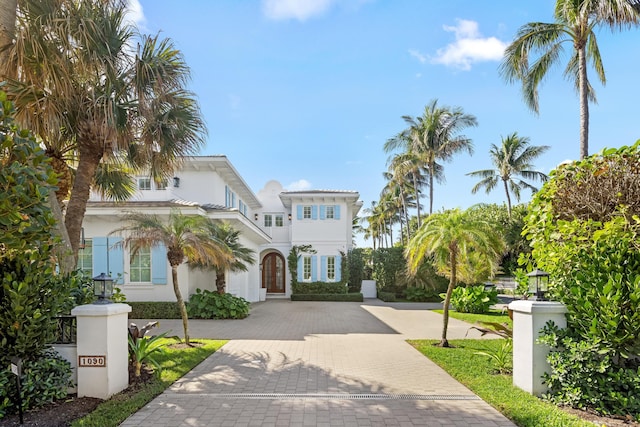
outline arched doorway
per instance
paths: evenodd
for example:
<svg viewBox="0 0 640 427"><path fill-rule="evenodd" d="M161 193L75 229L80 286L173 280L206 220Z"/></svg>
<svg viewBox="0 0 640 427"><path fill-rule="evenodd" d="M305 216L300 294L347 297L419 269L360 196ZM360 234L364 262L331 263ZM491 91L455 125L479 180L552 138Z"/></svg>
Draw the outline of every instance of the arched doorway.
<svg viewBox="0 0 640 427"><path fill-rule="evenodd" d="M273 252L268 254L263 258L262 265L262 287L267 289L267 293L285 293L285 262L283 256L278 253Z"/></svg>

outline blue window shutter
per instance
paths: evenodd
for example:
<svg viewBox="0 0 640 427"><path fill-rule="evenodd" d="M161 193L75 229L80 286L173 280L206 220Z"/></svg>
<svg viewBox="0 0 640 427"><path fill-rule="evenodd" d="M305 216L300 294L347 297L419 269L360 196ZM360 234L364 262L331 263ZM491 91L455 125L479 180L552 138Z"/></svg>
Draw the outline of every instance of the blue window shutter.
<svg viewBox="0 0 640 427"><path fill-rule="evenodd" d="M303 259L302 257L298 257L297 274L297 279L300 283L301 282L303 281Z"/></svg>
<svg viewBox="0 0 640 427"><path fill-rule="evenodd" d="M326 275L327 269L327 256L321 256L321 268L320 272L321 276L320 280L322 281L326 281L327 279L327 273Z"/></svg>
<svg viewBox="0 0 640 427"><path fill-rule="evenodd" d="M326 219L326 206L324 205L320 205L320 219L322 220Z"/></svg>
<svg viewBox="0 0 640 427"><path fill-rule="evenodd" d="M341 219L340 218L340 205L335 205L334 208L334 218L337 220Z"/></svg>
<svg viewBox="0 0 640 427"><path fill-rule="evenodd" d="M341 256L339 255L335 257L335 281L338 282L341 280Z"/></svg>
<svg viewBox="0 0 640 427"><path fill-rule="evenodd" d="M302 205L298 205L296 206L297 210L297 218L298 220L302 220L303 218L303 207Z"/></svg>
<svg viewBox="0 0 640 427"><path fill-rule="evenodd" d="M151 278L152 284L165 285L167 284L167 254L166 247L162 244L151 248Z"/></svg>
<svg viewBox="0 0 640 427"><path fill-rule="evenodd" d="M312 218L313 220L317 220L318 218L318 206L316 205L312 205Z"/></svg>
<svg viewBox="0 0 640 427"><path fill-rule="evenodd" d="M102 273L109 274L107 266L107 237L93 237L92 260L92 264L93 272L94 276L98 276Z"/></svg>
<svg viewBox="0 0 640 427"><path fill-rule="evenodd" d="M116 281L113 283L121 285L124 283L124 248L119 244L123 239L120 237L108 237L108 248L109 274Z"/></svg>
<svg viewBox="0 0 640 427"><path fill-rule="evenodd" d="M313 255L311 258L312 281L317 281L317 256Z"/></svg>

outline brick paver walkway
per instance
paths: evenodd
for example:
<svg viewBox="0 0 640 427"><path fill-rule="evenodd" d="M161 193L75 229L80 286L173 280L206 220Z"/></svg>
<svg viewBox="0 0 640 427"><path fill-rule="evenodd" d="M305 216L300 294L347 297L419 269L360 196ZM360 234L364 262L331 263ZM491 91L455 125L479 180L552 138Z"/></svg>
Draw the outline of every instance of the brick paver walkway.
<svg viewBox="0 0 640 427"><path fill-rule="evenodd" d="M252 305L251 315L247 319L231 321L190 321L191 337L227 339L231 341L122 424L126 427L213 426L465 426L515 426L511 422L406 343L407 338L439 338L442 322L440 314L427 311L427 304L386 304L376 300L368 300L364 303L294 302L286 300L272 300ZM465 323L451 318L448 335L450 339L479 336ZM169 329L181 336L181 321L161 321L161 331Z"/></svg>

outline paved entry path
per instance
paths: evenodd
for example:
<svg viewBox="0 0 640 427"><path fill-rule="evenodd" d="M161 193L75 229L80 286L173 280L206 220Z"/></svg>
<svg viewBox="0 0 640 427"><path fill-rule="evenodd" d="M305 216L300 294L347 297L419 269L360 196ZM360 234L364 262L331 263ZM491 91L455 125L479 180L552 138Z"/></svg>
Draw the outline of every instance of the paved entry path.
<svg viewBox="0 0 640 427"><path fill-rule="evenodd" d="M510 421L405 342L406 339L439 338L442 324L441 315L428 311L428 304L384 303L377 300L367 300L363 303L329 302L292 302L288 300L271 300L253 305L248 319L228 321L190 320L190 336L232 340L121 425L126 427L213 426L427 426L515 426ZM450 319L448 338L465 338L469 324ZM161 331L169 329L182 336L181 321L161 321ZM467 337L479 337L472 330Z"/></svg>

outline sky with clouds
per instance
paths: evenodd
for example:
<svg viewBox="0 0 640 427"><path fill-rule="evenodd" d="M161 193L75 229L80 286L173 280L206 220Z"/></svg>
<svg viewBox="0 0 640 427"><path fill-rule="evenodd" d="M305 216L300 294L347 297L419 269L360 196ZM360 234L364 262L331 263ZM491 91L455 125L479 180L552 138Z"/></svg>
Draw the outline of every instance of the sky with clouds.
<svg viewBox="0 0 640 427"><path fill-rule="evenodd" d="M434 188L434 208L467 207L476 203L503 203L505 198L501 192L470 194L475 180L464 175L475 170L491 168L488 152L491 144L499 144L502 137L514 132L530 138L533 145L548 145L552 147L536 164L546 174L562 161L578 158L579 102L572 85L563 78L563 64L550 72L540 89L540 115L533 114L524 106L518 85L508 85L497 72L504 50L522 25L529 22L552 22L554 0L450 0L446 2L415 0L187 0L180 2L165 0L131 0L131 17L143 32L171 38L184 55L192 71L191 90L196 93L209 130L208 143L201 155L225 154L256 194L268 180L275 179L291 190L318 189L358 190L366 207L379 198L388 156L383 150L384 142L406 128L402 116L419 116L430 101L437 98L439 105L458 107L477 117L479 125L464 132L474 141L475 155L461 155L445 165L446 182ZM633 143L640 137L636 102L640 94L637 73L640 62L640 32L636 29L622 32L598 31L598 39L607 76L607 86L600 85L591 69L590 74L599 102L591 107L590 152ZM525 192L523 202L531 197Z"/></svg>

